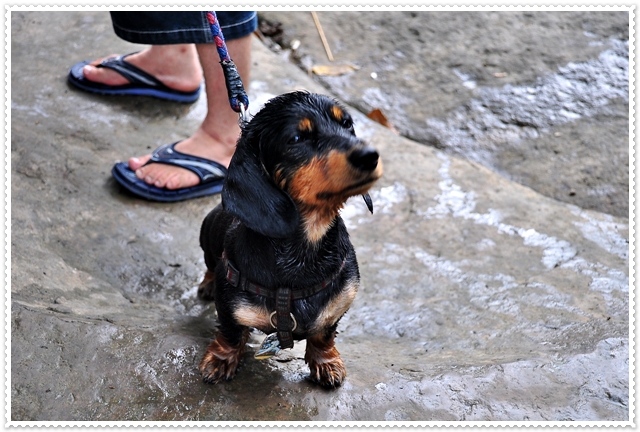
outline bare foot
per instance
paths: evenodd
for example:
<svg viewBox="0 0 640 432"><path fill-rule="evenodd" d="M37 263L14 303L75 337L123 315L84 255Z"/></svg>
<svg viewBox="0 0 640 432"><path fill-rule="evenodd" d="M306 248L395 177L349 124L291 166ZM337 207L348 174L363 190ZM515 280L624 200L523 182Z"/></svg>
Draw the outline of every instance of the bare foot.
<svg viewBox="0 0 640 432"><path fill-rule="evenodd" d="M152 156L149 154L139 158L131 158L128 162L130 169L134 171L139 179L159 188L166 188L172 190L194 186L200 183L199 177L191 171L175 166L153 163L143 166ZM194 135L176 145L175 149L181 152L215 161L227 167L235 150L235 145L240 132L239 126L235 124L235 133L231 132L227 138L217 139L205 132L201 126Z"/></svg>
<svg viewBox="0 0 640 432"><path fill-rule="evenodd" d="M155 77L168 87L175 90L188 92L195 91L200 85L203 77L195 45L170 45L154 46L126 57L126 61L141 69ZM108 68L95 67L107 58L116 57L112 55L102 59L96 60L83 68L83 76L90 81L115 86L126 84L130 82L117 72Z"/></svg>

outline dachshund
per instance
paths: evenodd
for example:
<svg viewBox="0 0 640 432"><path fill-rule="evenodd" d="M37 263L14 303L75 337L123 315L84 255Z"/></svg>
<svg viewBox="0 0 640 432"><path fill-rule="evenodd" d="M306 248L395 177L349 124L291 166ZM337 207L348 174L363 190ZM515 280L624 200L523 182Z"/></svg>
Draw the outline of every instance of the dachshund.
<svg viewBox="0 0 640 432"><path fill-rule="evenodd" d="M378 152L356 136L351 115L338 102L326 96L299 91L278 96L270 100L243 128L224 183L221 202L203 220L200 238L207 270L198 290L198 299L215 302L220 327L199 365L205 383L217 383L234 377L251 329L255 328L269 335L278 349L292 348L294 340L306 340L305 360L310 370L309 380L329 389L340 386L346 376L346 369L334 342L338 322L350 307L358 290L360 278L355 252L339 211L349 197L362 194L371 213L374 209L367 191L383 174Z"/></svg>

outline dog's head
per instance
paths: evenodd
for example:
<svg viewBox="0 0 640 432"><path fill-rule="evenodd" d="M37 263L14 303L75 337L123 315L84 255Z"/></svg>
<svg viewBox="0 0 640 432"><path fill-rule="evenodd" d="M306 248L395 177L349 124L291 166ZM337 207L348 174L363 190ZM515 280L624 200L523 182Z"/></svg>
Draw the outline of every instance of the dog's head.
<svg viewBox="0 0 640 432"><path fill-rule="evenodd" d="M279 96L269 101L244 128L231 162L222 195L223 207L253 230L270 237L283 238L292 235L301 225L310 241L318 240L331 225L345 201L351 196L365 194L382 173L382 165L377 152L355 136L352 119L348 112L336 101L325 96L303 92L294 92Z"/></svg>

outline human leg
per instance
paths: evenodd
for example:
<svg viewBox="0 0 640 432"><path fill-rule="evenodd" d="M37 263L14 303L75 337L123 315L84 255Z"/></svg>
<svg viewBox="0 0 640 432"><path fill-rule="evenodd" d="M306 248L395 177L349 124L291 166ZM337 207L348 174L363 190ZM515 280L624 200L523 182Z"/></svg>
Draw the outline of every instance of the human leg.
<svg viewBox="0 0 640 432"><path fill-rule="evenodd" d="M118 36L130 42L153 45L143 51L126 56L126 60L111 61L104 67L97 67L98 60L85 67L84 61L73 66L69 75L69 81L84 90L101 94L144 94L184 102L192 101L197 97L203 75L206 83L207 101L207 115L193 135L169 148L164 146L153 152L163 157L150 161L151 155L133 158L126 163L116 163L112 172L117 181L135 194L154 200L172 201L219 192L224 169L229 163L239 136L238 116L231 108L227 99L226 86L209 23L204 12L171 13L161 12L111 12L114 30ZM249 80L251 45L251 34L257 26L256 12L217 12L229 52L245 85ZM200 166L223 165L213 177L199 177L193 172L172 164L177 162L175 156L182 158L199 157ZM155 90L140 92L138 88L145 80L165 89L161 93ZM93 86L89 84L93 80L99 84ZM129 83L128 79L140 82ZM181 93L174 97L176 91ZM129 91L134 86L134 92Z"/></svg>
<svg viewBox="0 0 640 432"><path fill-rule="evenodd" d="M201 125L192 136L177 144L175 148L181 152L216 161L227 167L235 149L235 145L240 133L240 129L238 125L238 114L233 111L229 105L225 83L216 48L214 44L197 44L196 48L204 74L207 103L207 114ZM151 155L146 155L138 158L131 158L128 163L130 168L136 172L136 176L151 185L172 190L197 185L200 179L192 172L175 166L153 163L145 166ZM227 47L232 58L245 85L249 83L251 60L251 35L227 41Z"/></svg>

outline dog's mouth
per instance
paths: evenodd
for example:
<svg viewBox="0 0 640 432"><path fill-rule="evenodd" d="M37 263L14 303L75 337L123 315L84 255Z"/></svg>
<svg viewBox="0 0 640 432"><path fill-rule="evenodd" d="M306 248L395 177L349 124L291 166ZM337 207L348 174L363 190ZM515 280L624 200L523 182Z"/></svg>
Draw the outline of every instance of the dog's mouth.
<svg viewBox="0 0 640 432"><path fill-rule="evenodd" d="M374 178L369 178L358 182L338 191L325 191L317 193L316 197L321 200L331 200L335 198L344 197L349 197L357 195L365 194L371 187L379 178L379 176Z"/></svg>

